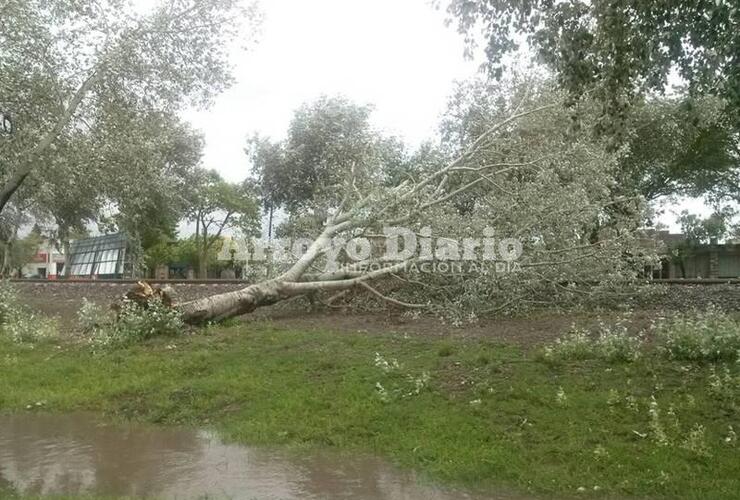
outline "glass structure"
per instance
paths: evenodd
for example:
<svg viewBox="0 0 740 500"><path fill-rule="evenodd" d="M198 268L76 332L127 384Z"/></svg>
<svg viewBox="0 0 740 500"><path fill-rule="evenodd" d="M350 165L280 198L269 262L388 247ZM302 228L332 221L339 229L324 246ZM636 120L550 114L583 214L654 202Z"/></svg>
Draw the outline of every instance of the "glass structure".
<svg viewBox="0 0 740 500"><path fill-rule="evenodd" d="M68 262L70 267L69 276L76 277L121 278L126 274L128 268L126 259L128 244L126 236L120 233L76 240L71 243Z"/></svg>

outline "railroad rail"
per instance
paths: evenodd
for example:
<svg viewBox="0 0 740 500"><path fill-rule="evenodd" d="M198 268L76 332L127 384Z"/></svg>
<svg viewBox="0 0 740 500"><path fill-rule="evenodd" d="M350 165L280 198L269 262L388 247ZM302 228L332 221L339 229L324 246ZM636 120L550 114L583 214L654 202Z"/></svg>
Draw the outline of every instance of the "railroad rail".
<svg viewBox="0 0 740 500"><path fill-rule="evenodd" d="M35 278L23 279L15 278L8 280L15 283L37 283L60 284L93 284L97 283L106 284L134 284L141 280L151 284L163 284L217 285L221 284L228 285L242 284L246 286L254 282L240 279L149 279L145 278L135 279L58 279L54 280ZM740 278L718 279L712 278L710 279L657 279L645 280L642 284L698 285L740 285Z"/></svg>
<svg viewBox="0 0 740 500"><path fill-rule="evenodd" d="M55 280L35 278L23 279L16 278L8 280L13 283L33 283L56 284L135 284L140 281L144 281L151 284L166 284L215 285L222 284L226 285L237 284L249 285L253 282L239 279L149 279L145 278L135 279L53 279Z"/></svg>

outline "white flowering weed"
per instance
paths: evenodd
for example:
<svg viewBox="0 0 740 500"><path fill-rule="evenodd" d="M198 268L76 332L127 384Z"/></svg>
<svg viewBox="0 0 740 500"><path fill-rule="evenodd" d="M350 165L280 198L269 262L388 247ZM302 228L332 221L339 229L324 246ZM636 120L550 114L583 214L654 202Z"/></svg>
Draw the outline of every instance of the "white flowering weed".
<svg viewBox="0 0 740 500"><path fill-rule="evenodd" d="M55 337L58 331L57 324L55 320L35 313L20 302L16 291L9 282L3 281L0 285L0 333L16 343L34 343Z"/></svg>
<svg viewBox="0 0 740 500"><path fill-rule="evenodd" d="M676 314L666 318L660 318L653 326L658 347L663 354L670 359L693 361L737 361L740 357L740 322L728 314L718 309L711 308L704 311L682 314Z"/></svg>
<svg viewBox="0 0 740 500"><path fill-rule="evenodd" d="M184 328L184 323L178 311L162 304L160 300L155 298L148 302L147 307L143 307L132 301L124 300L116 318L107 315L98 307L85 302L78 315L82 328L89 337L90 343L95 346L104 347L125 345L142 341L157 336L172 336L181 333Z"/></svg>

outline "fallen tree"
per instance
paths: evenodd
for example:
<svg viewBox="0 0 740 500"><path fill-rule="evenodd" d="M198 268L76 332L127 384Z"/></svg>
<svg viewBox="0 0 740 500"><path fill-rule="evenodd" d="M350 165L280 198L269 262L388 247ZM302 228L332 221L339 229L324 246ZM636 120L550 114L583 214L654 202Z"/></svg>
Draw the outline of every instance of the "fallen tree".
<svg viewBox="0 0 740 500"><path fill-rule="evenodd" d="M362 166L354 166L347 178L334 188L343 197L325 220L322 231L297 259L275 277L241 289L177 305L187 323L195 324L237 316L296 296L329 292L336 294L356 287L370 293L373 298L408 307L437 307L437 298L421 295L412 300L387 297L369 283L382 279L399 279L417 265L420 257L414 252L403 260L390 261L380 257L346 258L338 268L326 265L338 239L351 242L361 237L374 239L388 227L402 226L417 232L427 225L457 238L490 226L522 241L527 255L519 268L527 270L514 278L484 271L472 278L425 277L432 288L442 289L454 282L458 285L451 294L462 297L467 293L486 299L493 293L507 294L512 301L518 296L502 287L502 282L516 283L518 294L533 296L546 284L546 295L562 288L569 293L567 281L588 271L588 276L627 276L641 265L634 259L624 265L625 248L634 248L634 233L641 215L640 199L613 199L610 190L599 187L613 182L612 172L616 164L612 155L591 140L570 137L567 132L570 114L556 93L532 95L519 92L496 112L485 116L482 131L469 138L449 161L434 168L420 168L395 186L359 185ZM445 258L434 252L432 260ZM609 210L618 205L619 211Z"/></svg>

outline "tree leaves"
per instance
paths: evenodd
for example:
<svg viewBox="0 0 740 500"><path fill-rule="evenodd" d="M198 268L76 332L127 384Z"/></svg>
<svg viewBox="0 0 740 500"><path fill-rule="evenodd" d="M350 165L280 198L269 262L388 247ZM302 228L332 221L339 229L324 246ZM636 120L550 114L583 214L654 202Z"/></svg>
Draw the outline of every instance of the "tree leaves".
<svg viewBox="0 0 740 500"><path fill-rule="evenodd" d="M486 52L489 74L499 78L505 68L502 57L516 48L516 37L526 36L535 49L538 59L554 70L561 85L576 98L588 93L600 101L605 118L596 126L599 132L621 138L627 118L627 109L639 97L650 91L664 92L669 74L674 68L687 81L691 95L715 95L726 99L729 115L736 120L735 126L740 126L740 50L740 9L730 1L695 0L677 3L671 0L640 0L636 1L612 0L569 0L561 2L550 0L451 0L448 7L449 16L457 22L459 31L465 35L469 46L474 44L480 29L487 42Z"/></svg>
<svg viewBox="0 0 740 500"><path fill-rule="evenodd" d="M247 148L263 191L263 199L268 206L283 207L293 213L317 210L325 214L327 210L337 207L345 195L382 183L385 178L401 167L405 159L403 144L399 140L381 135L371 127L369 119L372 108L355 104L342 97L324 97L299 107L289 126L287 139L277 144L255 136L250 140Z"/></svg>
<svg viewBox="0 0 740 500"><path fill-rule="evenodd" d="M39 172L53 163L56 149L66 140L63 136L92 130L118 133L128 127L144 128L141 121L173 113L186 104L205 105L232 82L226 53L230 42L244 33L251 33L256 16L253 8L243 9L237 0L164 0L147 13L141 14L122 0L106 0L90 3L65 0L3 0L3 21L0 25L0 108L13 114L17 131L11 139L1 141L0 185L14 191L26 178L27 172L36 172L36 179L43 179ZM111 147L100 158L116 156ZM151 143L151 138L141 137L144 144Z"/></svg>

